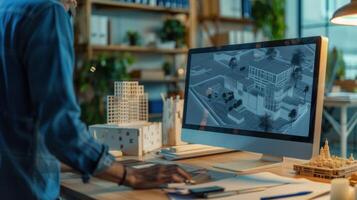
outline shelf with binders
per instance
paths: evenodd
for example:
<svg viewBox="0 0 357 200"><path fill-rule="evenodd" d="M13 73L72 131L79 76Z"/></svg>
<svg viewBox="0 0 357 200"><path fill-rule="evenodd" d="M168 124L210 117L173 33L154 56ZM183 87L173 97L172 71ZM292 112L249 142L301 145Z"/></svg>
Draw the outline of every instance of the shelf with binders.
<svg viewBox="0 0 357 200"><path fill-rule="evenodd" d="M189 48L194 47L196 34L195 23L197 18L192 15L196 7L191 6L193 0L186 0L187 6L180 6L169 7L161 5L158 2L175 2L173 1L152 0L118 1L120 0L88 0L79 3L75 27L76 31L76 50L83 53L86 58L91 59L96 55L104 52L108 53L121 52L128 52L138 54L160 54L169 55L186 54ZM135 45L122 41L126 36L122 28L118 29L119 19L121 23L130 23L136 17L139 23L137 27L130 25L124 28L128 31L135 31L143 41L149 38L148 32L157 42L160 36L155 29L159 27L158 23L164 19L178 19L184 24L186 31L183 45L171 46L168 49L167 44L149 45L143 44ZM160 13L168 16L155 17L150 13ZM147 23L140 23L140 19L146 20ZM115 12L119 10L123 10L125 14L122 12ZM145 11L138 14L137 11ZM155 1L155 4L150 3ZM156 35L152 36L154 32ZM123 38L118 39L119 36ZM129 19L129 21L124 20Z"/></svg>
<svg viewBox="0 0 357 200"><path fill-rule="evenodd" d="M149 4L138 3L128 2L109 0L91 0L92 5L96 8L99 9L107 9L114 10L112 9L131 10L158 13L171 14L175 15L176 14L180 14L189 15L189 10L186 5L178 6L180 5L170 7L166 7L163 5L157 5L157 1L150 1ZM152 3L150 2L154 2L154 4Z"/></svg>

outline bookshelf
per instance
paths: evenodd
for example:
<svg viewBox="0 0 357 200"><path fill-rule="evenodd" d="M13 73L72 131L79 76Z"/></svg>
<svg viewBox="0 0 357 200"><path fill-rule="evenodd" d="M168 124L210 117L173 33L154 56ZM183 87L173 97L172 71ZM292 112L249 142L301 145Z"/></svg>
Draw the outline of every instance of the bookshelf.
<svg viewBox="0 0 357 200"><path fill-rule="evenodd" d="M222 33L222 27L225 23L227 24L231 24L236 25L235 29L239 28L237 29L244 30L246 26L247 27L253 27L254 32L255 31L254 22L252 19L238 18L228 17L215 16L211 17L201 17L200 19L200 23L202 26L204 31L208 34L209 38L210 41L212 45L217 46L223 45L219 38L217 40L216 36ZM213 31L210 30L214 30L212 35L211 31L212 32Z"/></svg>
<svg viewBox="0 0 357 200"><path fill-rule="evenodd" d="M236 30L243 31L247 29L251 29L256 33L256 29L254 21L251 17L251 7L250 10L244 7L244 1L245 4L250 2L250 6L251 6L251 0L231 0L238 5L240 4L241 6L238 10L234 10L234 6L230 4L231 7L234 12L235 16L232 16L232 12L228 14L224 15L221 11L220 7L223 6L221 0L199 0L199 5L201 9L199 20L202 30L206 33L211 44L215 46L225 45L225 43L221 41L217 37L225 31L227 31L227 26L231 26L230 30ZM235 15L238 11L239 15ZM223 3L229 3L228 1Z"/></svg>
<svg viewBox="0 0 357 200"><path fill-rule="evenodd" d="M197 24L198 22L196 0L189 0L189 8L169 8L162 6L125 2L124 0L80 0L78 3L77 11L74 23L75 39L75 46L77 61L79 68L81 64L96 58L103 53L115 55L118 53L130 52L135 58L135 60L145 60L161 59L158 62L154 62L155 66L161 67L158 63L166 61L172 61L174 67L181 67L183 63L174 63L180 58L184 57L188 53L188 49L196 47ZM143 37L146 37L146 30L156 28L163 23L165 19L179 19L185 27L186 31L184 44L182 48L169 48L148 46L143 45L137 46L130 46L123 42L123 32L133 30L140 32ZM134 78L130 79L144 85L147 92L151 92L150 90L157 92L170 93L173 91L181 92L184 79L174 76L161 79L154 78L150 79ZM91 28L97 29L91 26L95 15L100 15L108 18L108 39L105 44L99 45L91 40ZM148 24L144 24L144 28L138 27L133 28L133 19L139 22L151 20ZM150 114L150 119L161 119L161 113ZM121 25L124 23L131 23L131 28ZM118 25L118 20L121 20L120 25ZM135 67L140 69L140 67L135 64ZM148 27L153 25L157 27ZM148 19L144 18L149 15Z"/></svg>
<svg viewBox="0 0 357 200"><path fill-rule="evenodd" d="M135 53L157 54L174 54L172 55L179 54L184 54L188 52L188 50L189 49L185 48L165 49L152 47L132 46L120 45L105 45L107 46L101 45L91 45L91 48L94 53L101 52L117 52L119 51Z"/></svg>
<svg viewBox="0 0 357 200"><path fill-rule="evenodd" d="M174 56L177 54L183 54L187 53L189 48L193 48L196 46L197 22L196 0L189 0L189 9L177 8L169 8L136 3L128 3L116 0L83 0L78 2L77 15L75 22L75 43L77 55L81 55L82 58L90 60L97 54L103 52L125 52L140 53L161 54L165 54ZM184 20L183 20L186 27L186 48L170 49L164 49L140 46L130 46L119 44L110 44L110 42L106 45L97 45L91 44L90 33L91 35L91 18L93 10L110 11L108 12L125 10L133 12L145 12L154 13L171 16L179 16L183 15ZM110 30L109 31L109 38L111 37ZM108 28L111 29L110 23ZM137 19L141 19L139 15Z"/></svg>
<svg viewBox="0 0 357 200"><path fill-rule="evenodd" d="M170 14L174 14L172 15L178 14L182 14L189 15L190 13L188 9L174 8L168 8L164 7L147 5L143 4L131 3L127 3L110 0L92 0L92 5L97 8L100 9L110 9L108 10L117 9L122 9L139 11L152 12L156 12Z"/></svg>

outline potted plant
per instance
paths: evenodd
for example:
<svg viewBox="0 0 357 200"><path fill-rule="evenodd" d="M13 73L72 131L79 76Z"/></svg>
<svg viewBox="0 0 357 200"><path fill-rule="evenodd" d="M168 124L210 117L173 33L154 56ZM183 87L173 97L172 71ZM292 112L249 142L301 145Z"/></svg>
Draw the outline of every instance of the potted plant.
<svg viewBox="0 0 357 200"><path fill-rule="evenodd" d="M137 46L139 45L140 35L137 31L127 31L126 36L128 40L130 46Z"/></svg>
<svg viewBox="0 0 357 200"><path fill-rule="evenodd" d="M167 19L164 23L164 24L161 30L160 31L160 37L163 42L175 42L175 47L177 47L178 48L183 46L185 41L185 34L186 32L185 27L181 21L177 19Z"/></svg>
<svg viewBox="0 0 357 200"><path fill-rule="evenodd" d="M252 16L257 27L257 28L261 29L264 35L271 39L280 39L284 38L285 34L286 25L285 24L285 0L254 0L252 8Z"/></svg>
<svg viewBox="0 0 357 200"><path fill-rule="evenodd" d="M75 75L75 81L76 91L82 111L82 118L87 124L105 123L105 102L106 96L112 93L113 89L113 82L119 80L126 80L130 79L127 70L134 62L133 56L127 53L122 53L120 54L110 55L106 54L102 54L92 60L88 61L81 67L77 68Z"/></svg>
<svg viewBox="0 0 357 200"><path fill-rule="evenodd" d="M166 77L167 76L172 75L172 71L174 70L172 70L174 67L172 63L168 61L165 61L162 66L162 70L164 71Z"/></svg>

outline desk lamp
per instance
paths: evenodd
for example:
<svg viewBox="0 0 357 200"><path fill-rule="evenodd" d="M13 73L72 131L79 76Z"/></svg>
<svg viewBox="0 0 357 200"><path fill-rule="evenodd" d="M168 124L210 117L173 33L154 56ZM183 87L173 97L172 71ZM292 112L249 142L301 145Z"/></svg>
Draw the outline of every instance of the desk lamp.
<svg viewBox="0 0 357 200"><path fill-rule="evenodd" d="M335 24L346 25L357 26L357 0L351 0L351 2L342 7L335 11L330 21Z"/></svg>

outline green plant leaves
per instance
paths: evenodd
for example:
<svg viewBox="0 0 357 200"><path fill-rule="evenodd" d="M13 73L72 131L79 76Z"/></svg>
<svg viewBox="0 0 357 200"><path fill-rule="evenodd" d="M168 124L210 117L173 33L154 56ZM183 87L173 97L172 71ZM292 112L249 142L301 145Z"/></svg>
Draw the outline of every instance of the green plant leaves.
<svg viewBox="0 0 357 200"><path fill-rule="evenodd" d="M177 45L181 46L184 42L186 31L185 27L181 21L177 19L167 19L164 23L163 27L160 32L160 37L162 41L176 41L177 43Z"/></svg>
<svg viewBox="0 0 357 200"><path fill-rule="evenodd" d="M262 30L265 36L266 36L271 39L283 39L285 35L285 31L286 27L285 22L285 0L255 0L254 2L253 0L252 14L254 21L255 19L256 26Z"/></svg>
<svg viewBox="0 0 357 200"><path fill-rule="evenodd" d="M95 59L84 62L85 64L77 69L75 75L75 82L77 94L82 111L82 118L87 124L105 123L106 118L105 111L105 104L106 96L112 94L114 81L131 79L126 70L136 61L130 53L119 53L117 54L100 54Z"/></svg>

